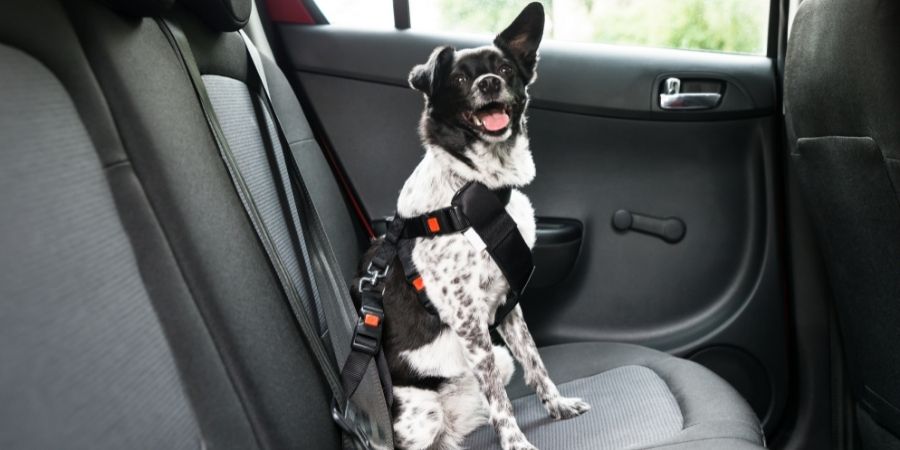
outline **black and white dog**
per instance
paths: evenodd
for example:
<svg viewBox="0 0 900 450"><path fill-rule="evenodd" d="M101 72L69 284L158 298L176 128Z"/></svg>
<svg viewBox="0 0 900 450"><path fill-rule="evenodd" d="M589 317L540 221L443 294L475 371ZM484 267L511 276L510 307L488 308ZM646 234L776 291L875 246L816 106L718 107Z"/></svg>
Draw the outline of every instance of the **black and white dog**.
<svg viewBox="0 0 900 450"><path fill-rule="evenodd" d="M523 367L525 380L535 391L550 415L559 420L582 414L591 407L581 399L562 397L546 370L518 305L497 329L508 347L493 346L489 330L498 307L506 301L509 284L486 250L477 250L464 235L458 233L416 240L411 258L426 287L427 294L439 314L431 314L424 309L401 270L392 270L385 282L385 325L383 346L393 378L395 444L406 449L459 449L466 435L489 420L499 435L503 449L533 449L516 422L505 387L514 372L513 355ZM412 217L449 206L455 193L468 181L477 181L492 189L513 187L506 209L530 248L535 242L535 222L532 204L518 189L530 183L536 174L526 131L527 88L534 80L545 15L540 3L532 3L488 46L457 51L449 47L436 48L427 62L412 69L409 85L424 94L426 106L419 128L426 154L402 188L396 209L400 217Z"/></svg>

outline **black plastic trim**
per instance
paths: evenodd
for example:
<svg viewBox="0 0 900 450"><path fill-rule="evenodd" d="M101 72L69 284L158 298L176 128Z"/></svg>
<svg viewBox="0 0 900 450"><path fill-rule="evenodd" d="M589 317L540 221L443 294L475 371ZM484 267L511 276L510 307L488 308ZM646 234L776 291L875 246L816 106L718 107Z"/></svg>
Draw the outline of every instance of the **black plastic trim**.
<svg viewBox="0 0 900 450"><path fill-rule="evenodd" d="M530 88L534 107L553 111L621 118L674 121L726 120L774 115L776 111L775 87L772 62L768 57L670 49L556 42L550 41L542 45L539 81ZM278 29L286 41L303 44L289 46L287 54L293 68L299 72L405 87L410 68L426 59L432 49L440 45L452 45L463 48L489 44L489 37L427 34L409 30L363 30L333 26L304 26L281 24ZM721 104L715 111L664 111L658 108L658 82L666 76L699 77L722 80L727 84Z"/></svg>

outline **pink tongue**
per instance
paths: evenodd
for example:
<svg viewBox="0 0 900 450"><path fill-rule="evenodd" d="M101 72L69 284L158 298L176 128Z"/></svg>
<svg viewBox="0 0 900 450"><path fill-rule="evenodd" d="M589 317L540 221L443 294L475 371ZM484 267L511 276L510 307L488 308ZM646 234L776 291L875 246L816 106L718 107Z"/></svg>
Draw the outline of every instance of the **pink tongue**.
<svg viewBox="0 0 900 450"><path fill-rule="evenodd" d="M509 123L509 117L504 111L497 111L481 115L479 117L485 129L489 131L499 131L506 127Z"/></svg>

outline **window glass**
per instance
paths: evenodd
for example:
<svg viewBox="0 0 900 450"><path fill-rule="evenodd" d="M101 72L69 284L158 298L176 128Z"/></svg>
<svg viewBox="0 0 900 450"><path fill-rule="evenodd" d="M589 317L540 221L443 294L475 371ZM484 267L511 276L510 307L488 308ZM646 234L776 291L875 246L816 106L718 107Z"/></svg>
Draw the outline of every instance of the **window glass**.
<svg viewBox="0 0 900 450"><path fill-rule="evenodd" d="M316 5L330 24L360 28L394 28L393 0L315 0Z"/></svg>
<svg viewBox="0 0 900 450"><path fill-rule="evenodd" d="M690 49L755 54L765 54L768 22L769 0L543 0L547 16L545 38L556 40ZM412 28L424 31L493 34L502 30L530 0L409 0ZM320 0L320 4L337 0Z"/></svg>

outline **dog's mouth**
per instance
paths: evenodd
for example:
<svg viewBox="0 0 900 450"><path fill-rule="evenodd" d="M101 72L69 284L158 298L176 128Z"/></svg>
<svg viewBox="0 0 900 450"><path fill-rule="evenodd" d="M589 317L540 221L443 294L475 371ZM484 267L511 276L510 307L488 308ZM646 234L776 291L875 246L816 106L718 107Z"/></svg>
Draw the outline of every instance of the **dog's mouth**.
<svg viewBox="0 0 900 450"><path fill-rule="evenodd" d="M511 109L508 105L497 102L493 102L473 111L468 111L463 113L463 118L477 130L488 135L502 135L509 127L511 120Z"/></svg>

